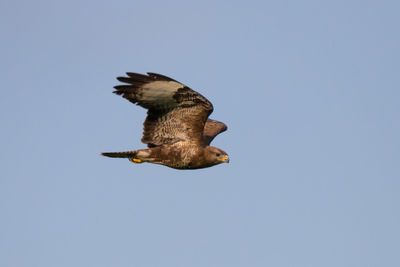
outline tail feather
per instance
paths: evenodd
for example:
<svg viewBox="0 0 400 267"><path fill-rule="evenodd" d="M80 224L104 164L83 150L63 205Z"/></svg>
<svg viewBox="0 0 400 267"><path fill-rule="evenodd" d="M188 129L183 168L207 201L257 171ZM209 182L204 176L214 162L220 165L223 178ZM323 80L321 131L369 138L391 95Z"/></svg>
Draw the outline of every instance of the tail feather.
<svg viewBox="0 0 400 267"><path fill-rule="evenodd" d="M127 151L125 152L105 152L100 154L103 156L115 158L133 158L137 155L137 151Z"/></svg>

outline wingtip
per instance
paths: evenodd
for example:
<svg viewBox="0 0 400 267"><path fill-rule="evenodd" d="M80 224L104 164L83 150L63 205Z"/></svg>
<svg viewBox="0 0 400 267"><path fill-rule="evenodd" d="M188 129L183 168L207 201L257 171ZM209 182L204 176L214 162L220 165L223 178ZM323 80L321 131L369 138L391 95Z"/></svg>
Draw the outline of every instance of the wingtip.
<svg viewBox="0 0 400 267"><path fill-rule="evenodd" d="M116 90L112 92L115 94L120 95L124 93L124 91L129 90L130 88L130 87L123 85L115 85L117 86L112 87Z"/></svg>
<svg viewBox="0 0 400 267"><path fill-rule="evenodd" d="M147 72L147 75L151 78L155 80L157 80L172 81L179 82L167 76L153 72Z"/></svg>
<svg viewBox="0 0 400 267"><path fill-rule="evenodd" d="M133 79L129 77L124 77L120 76L115 78L117 79L117 80L124 83L131 83L135 81Z"/></svg>

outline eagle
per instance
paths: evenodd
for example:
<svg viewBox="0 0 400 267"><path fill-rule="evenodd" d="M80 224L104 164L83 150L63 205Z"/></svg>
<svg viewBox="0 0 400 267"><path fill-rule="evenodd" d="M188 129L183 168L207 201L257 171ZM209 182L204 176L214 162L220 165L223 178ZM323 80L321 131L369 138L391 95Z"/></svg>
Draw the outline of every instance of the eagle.
<svg viewBox="0 0 400 267"><path fill-rule="evenodd" d="M128 158L131 162L136 164L145 162L159 164L176 169L197 169L210 167L222 163L229 163L229 157L225 151L209 145L218 134L227 130L227 126L223 123L208 118L213 110L213 105L202 95L176 80L160 74L148 72L147 75L127 72L127 77L117 77L117 80L125 84L115 86L115 94L119 95L133 103L147 109L147 116L144 122L143 136L141 140L149 148L123 152L106 152L101 155L114 158Z"/></svg>

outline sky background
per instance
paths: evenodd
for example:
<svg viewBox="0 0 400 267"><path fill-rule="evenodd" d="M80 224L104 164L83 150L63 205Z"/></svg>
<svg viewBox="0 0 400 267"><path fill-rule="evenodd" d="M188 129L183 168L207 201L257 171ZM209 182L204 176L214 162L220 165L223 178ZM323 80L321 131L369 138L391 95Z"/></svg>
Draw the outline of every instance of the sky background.
<svg viewBox="0 0 400 267"><path fill-rule="evenodd" d="M0 5L0 143L0 266L76 267L137 266L141 267L266 266L282 267L291 266L331 267L400 266L400 52L400 5L398 1L137 1L21 1L1 0ZM214 104L213 118L225 122L230 128L212 143L229 153L232 162L201 170L180 171L152 164L133 165L126 160L101 157L99 152L132 150L146 147L140 141L145 110L111 93L118 77L127 72L156 72L169 76L200 92Z"/></svg>

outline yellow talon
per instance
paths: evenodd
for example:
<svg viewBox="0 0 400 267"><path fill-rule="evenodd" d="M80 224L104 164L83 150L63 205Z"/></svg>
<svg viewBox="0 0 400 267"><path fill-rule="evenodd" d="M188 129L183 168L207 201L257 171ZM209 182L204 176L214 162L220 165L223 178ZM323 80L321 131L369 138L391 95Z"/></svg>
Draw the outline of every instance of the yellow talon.
<svg viewBox="0 0 400 267"><path fill-rule="evenodd" d="M143 161L142 160L137 158L134 158L129 160L132 162L135 163L142 163Z"/></svg>

